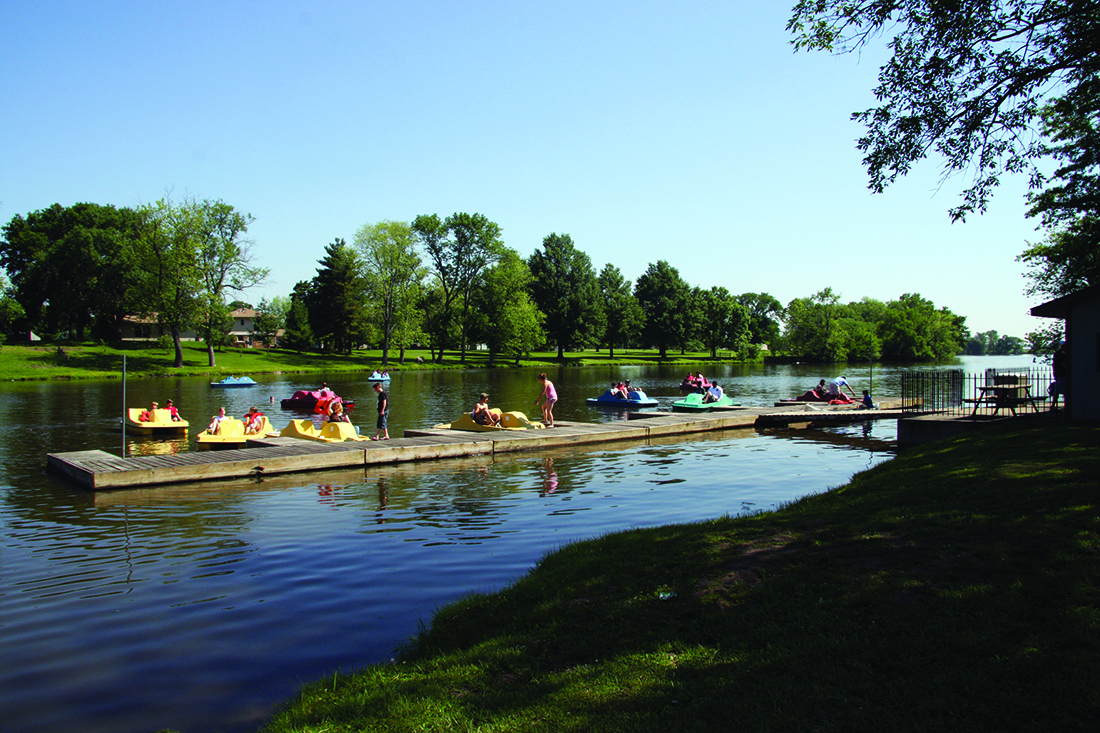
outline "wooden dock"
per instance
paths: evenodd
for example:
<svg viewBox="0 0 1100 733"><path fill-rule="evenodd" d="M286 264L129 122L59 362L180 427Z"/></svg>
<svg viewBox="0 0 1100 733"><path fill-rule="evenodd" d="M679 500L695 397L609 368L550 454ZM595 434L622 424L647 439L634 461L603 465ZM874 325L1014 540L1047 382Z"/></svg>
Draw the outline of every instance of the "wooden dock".
<svg viewBox="0 0 1100 733"><path fill-rule="evenodd" d="M194 451L171 455L121 457L99 450L48 454L47 468L92 491L132 488L161 484L253 477L300 472L452 458L626 441L644 442L654 438L749 427L772 427L806 423L826 424L901 417L900 410L856 410L809 404L767 408L725 408L706 413L631 412L629 420L609 423L559 423L555 429L489 432L470 432L441 429L408 429L402 438L380 441L325 443L289 438L260 438L248 441L246 449L222 451Z"/></svg>

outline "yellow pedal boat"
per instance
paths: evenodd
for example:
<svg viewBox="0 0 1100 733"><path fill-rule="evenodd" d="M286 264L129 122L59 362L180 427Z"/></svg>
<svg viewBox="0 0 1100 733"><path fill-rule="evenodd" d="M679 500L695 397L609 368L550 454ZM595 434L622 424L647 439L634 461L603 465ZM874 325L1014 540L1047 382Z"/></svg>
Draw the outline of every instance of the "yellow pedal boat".
<svg viewBox="0 0 1100 733"><path fill-rule="evenodd" d="M308 419L293 420L279 433L280 437L289 437L324 442L364 441L370 439L359 435L356 429L350 422L325 422L320 430L316 428L312 421Z"/></svg>
<svg viewBox="0 0 1100 733"><path fill-rule="evenodd" d="M157 409L152 412L152 420L140 421L140 416L147 411L142 408L128 408L125 423L127 433L149 434L168 433L184 433L188 431L189 423L185 420L172 421L169 409Z"/></svg>
<svg viewBox="0 0 1100 733"><path fill-rule="evenodd" d="M212 446L244 446L249 438L272 437L278 435L266 416L262 416L262 421L260 431L246 434L243 423L240 419L227 417L222 419L217 433L211 434L208 430L204 430L196 436L196 443Z"/></svg>
<svg viewBox="0 0 1100 733"><path fill-rule="evenodd" d="M498 408L490 408L490 412L501 418L501 426L489 425L483 425L473 420L471 413L465 413L456 420L448 424L438 424L433 427L437 429L448 429L481 432L491 432L507 430L541 429L545 427L543 423L530 421L524 413L516 411L503 412Z"/></svg>

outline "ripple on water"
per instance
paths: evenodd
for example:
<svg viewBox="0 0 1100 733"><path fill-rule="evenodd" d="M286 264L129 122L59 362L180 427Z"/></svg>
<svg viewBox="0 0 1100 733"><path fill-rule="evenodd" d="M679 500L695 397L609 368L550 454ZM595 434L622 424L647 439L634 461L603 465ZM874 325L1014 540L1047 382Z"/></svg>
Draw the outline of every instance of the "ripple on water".
<svg viewBox="0 0 1100 733"><path fill-rule="evenodd" d="M392 467L334 474L330 484L291 478L97 496L94 501L74 491L43 498L16 488L0 495L0 530L4 583L0 591L0 640L6 659L0 673L0 715L19 732L78 728L87 733L173 729L184 731L249 729L303 681L385 659L440 605L472 591L491 592L515 580L547 553L570 541L604 534L609 530L690 521L768 508L841 482L883 456L854 448L745 431L724 437L653 445L629 444L609 450L513 455L488 461Z"/></svg>

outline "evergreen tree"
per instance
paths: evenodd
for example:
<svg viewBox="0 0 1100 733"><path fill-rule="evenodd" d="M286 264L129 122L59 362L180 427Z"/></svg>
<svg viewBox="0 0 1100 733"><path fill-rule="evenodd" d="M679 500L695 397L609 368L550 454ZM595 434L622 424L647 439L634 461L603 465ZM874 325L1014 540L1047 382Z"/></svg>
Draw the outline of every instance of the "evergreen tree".
<svg viewBox="0 0 1100 733"><path fill-rule="evenodd" d="M300 353L304 350L312 349L315 341L315 337L310 324L308 301L310 296L311 284L307 282L298 282L292 294L284 328L284 340L287 347Z"/></svg>
<svg viewBox="0 0 1100 733"><path fill-rule="evenodd" d="M315 334L333 353L350 354L364 328L364 304L366 300L366 291L360 259L354 250L340 237L325 247L325 255L319 262L320 266L314 279L314 289L313 306L310 310L310 324Z"/></svg>

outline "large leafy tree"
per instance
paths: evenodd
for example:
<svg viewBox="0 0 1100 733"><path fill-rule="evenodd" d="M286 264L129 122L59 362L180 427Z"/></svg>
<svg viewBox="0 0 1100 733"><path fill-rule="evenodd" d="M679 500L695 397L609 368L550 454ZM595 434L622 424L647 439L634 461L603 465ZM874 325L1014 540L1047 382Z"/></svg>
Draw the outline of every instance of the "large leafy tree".
<svg viewBox="0 0 1100 733"><path fill-rule="evenodd" d="M118 338L123 317L140 309L140 290L132 286L137 278L134 243L138 233L138 216L132 209L79 202L68 208L58 204L23 217L17 215L4 226L0 249L0 262L11 277L14 297L22 306L25 330L43 330L51 334L68 330L81 340L88 326L94 323L100 337Z"/></svg>
<svg viewBox="0 0 1100 733"><path fill-rule="evenodd" d="M200 202L191 201L184 204L189 208L196 244L198 279L200 286L197 294L198 306L197 325L207 344L209 367L216 366L214 345L224 337L231 307L225 302L229 292L241 293L250 288L262 285L268 274L268 269L253 265L252 243L243 238L254 217L237 211L225 202L205 200Z"/></svg>
<svg viewBox="0 0 1100 733"><path fill-rule="evenodd" d="M877 36L887 34L892 57L880 68L875 107L852 115L867 128L857 147L863 152L872 190L880 191L933 151L942 156L945 175L968 171L972 180L952 214L956 219L983 209L1003 174L1030 171L1033 185L1042 185L1042 175L1035 164L1048 152L1033 128L1041 112L1050 105L1066 99L1078 112L1096 118L1096 96L1082 93L1099 71L1100 7L1095 0L798 0L788 24L797 48L856 53Z"/></svg>
<svg viewBox="0 0 1100 733"><path fill-rule="evenodd" d="M569 235L552 233L544 238L542 251L535 250L528 261L532 276L531 289L535 302L546 318L546 329L552 343L556 344L559 359L563 358L565 348L584 347L598 343L604 329L604 318L599 283L588 255L577 249Z"/></svg>
<svg viewBox="0 0 1100 733"><path fill-rule="evenodd" d="M412 227L408 223L393 221L384 221L374 224L363 225L357 232L355 243L364 264L367 286L378 312L382 337L382 364L388 364L389 351L395 334L402 325L407 325L411 320L407 311L413 307L414 303L412 290L418 287L426 274L416 248L416 239Z"/></svg>
<svg viewBox="0 0 1100 733"><path fill-rule="evenodd" d="M489 362L491 366L499 355L514 355L518 365L523 355L542 345L545 334L542 327L543 316L529 295L532 274L527 263L511 248L503 248L500 258L494 265L486 269L471 297L476 315L473 333L486 344L489 352Z"/></svg>
<svg viewBox="0 0 1100 733"><path fill-rule="evenodd" d="M738 352L748 343L749 331L749 313L747 308L739 303L726 288L717 286L705 291L700 291L696 299L699 315L697 337L711 353L711 358L717 358L717 350L724 347Z"/></svg>
<svg viewBox="0 0 1100 733"><path fill-rule="evenodd" d="M690 336L691 312L691 290L678 271L666 261L662 260L649 266L636 282L635 295L645 315L645 324L642 331L642 338L647 345L658 349L660 358L666 358L668 347L682 344Z"/></svg>
<svg viewBox="0 0 1100 733"><path fill-rule="evenodd" d="M748 326L749 331L748 338L750 344L766 344L770 345L780 337L780 326L784 311L782 304L770 294L750 292L735 296L736 301L747 309L749 321Z"/></svg>
<svg viewBox="0 0 1100 733"><path fill-rule="evenodd" d="M645 321L645 315L632 290L632 283L624 278L620 270L609 262L599 274L598 279L605 320L603 338L609 349L609 358L614 360L614 350L617 345L625 346L638 338Z"/></svg>
<svg viewBox="0 0 1100 733"><path fill-rule="evenodd" d="M160 324L168 328L175 351L174 364L177 368L183 367L182 332L198 320L200 313L198 297L202 287L196 263L198 258L192 218L187 207L176 204L168 197L140 207L141 228L138 244L138 258L142 272L141 287L146 294L144 315L154 315Z"/></svg>
<svg viewBox="0 0 1100 733"><path fill-rule="evenodd" d="M1028 265L1029 294L1049 298L1059 297L1100 282L1100 116L1096 111L1100 106L1100 79L1087 87L1080 87L1048 108L1044 114L1044 131L1054 144L1050 147L1051 155L1060 164L1052 176L1057 183L1031 196L1030 215L1039 217L1046 230L1045 241L1030 245L1018 259Z"/></svg>
<svg viewBox="0 0 1100 733"><path fill-rule="evenodd" d="M904 294L898 300L887 303L886 316L878 330L882 343L882 356L887 359L923 361L947 359L961 352L965 346L967 333L964 317L957 316L945 308L936 309L933 303L917 294Z"/></svg>
<svg viewBox="0 0 1100 733"><path fill-rule="evenodd" d="M461 333L460 345L461 349L460 362L465 363L466 350L469 344L469 325L470 321L471 291L483 271L498 260L503 248L500 227L482 214L454 213L446 221L446 226L452 235L455 270L462 296Z"/></svg>
<svg viewBox="0 0 1100 733"><path fill-rule="evenodd" d="M793 299L786 307L786 338L788 351L807 360L828 362L844 361L850 349L848 331L842 327L841 320L844 316L839 295L828 287L810 297Z"/></svg>
<svg viewBox="0 0 1100 733"><path fill-rule="evenodd" d="M267 275L267 269L253 266L251 243L243 238L253 218L220 200L201 200L186 198L178 202L166 198L140 208L141 234L138 240L138 259L143 275L141 280L147 312L155 314L159 322L168 327L175 347L175 367L183 367L181 335L185 329L195 328L207 342L209 367L216 365L214 348L223 340L230 309L226 302L228 292L240 292L263 283Z"/></svg>
<svg viewBox="0 0 1100 733"><path fill-rule="evenodd" d="M284 339L288 316L292 305L291 299L284 296L275 296L270 300L262 299L256 309L257 313L253 321L253 335L261 343L268 346L276 344L279 332L284 330Z"/></svg>
<svg viewBox="0 0 1100 733"><path fill-rule="evenodd" d="M498 260L503 245L499 226L481 214L454 213L442 222L437 215L420 215L413 221L412 228L427 253L442 296L442 302L438 304L438 317L433 319L438 358L442 360L444 350L450 343L452 318L457 308L462 308L459 320L461 360L464 364L469 334L471 291L484 269Z"/></svg>

